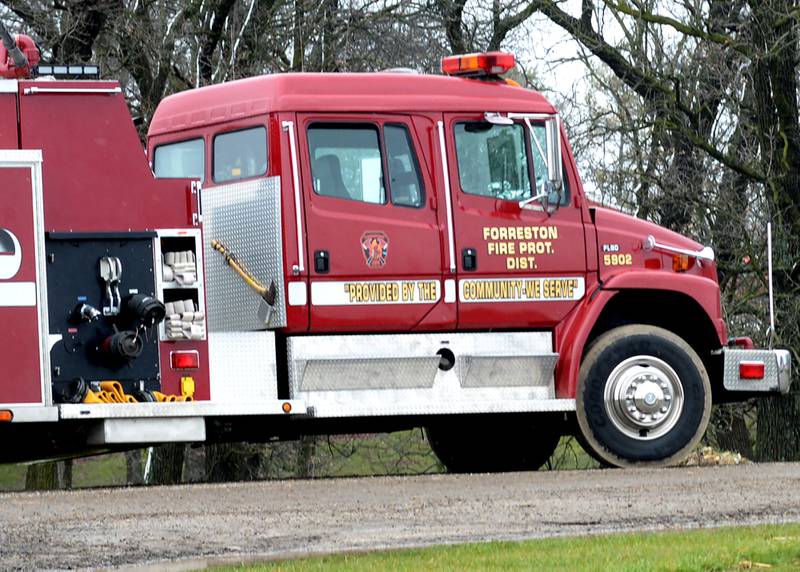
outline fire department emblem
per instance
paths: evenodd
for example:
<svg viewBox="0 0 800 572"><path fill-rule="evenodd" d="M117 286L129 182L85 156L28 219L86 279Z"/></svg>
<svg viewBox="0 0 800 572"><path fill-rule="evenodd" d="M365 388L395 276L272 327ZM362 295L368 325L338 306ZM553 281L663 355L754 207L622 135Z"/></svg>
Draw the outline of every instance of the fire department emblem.
<svg viewBox="0 0 800 572"><path fill-rule="evenodd" d="M385 266L388 254L389 240L385 233L376 231L368 231L363 234L361 238L361 244L366 263L369 268L377 269Z"/></svg>
<svg viewBox="0 0 800 572"><path fill-rule="evenodd" d="M4 280L12 278L17 274L21 265L22 255L20 244L16 236L7 229L0 228L0 279Z"/></svg>

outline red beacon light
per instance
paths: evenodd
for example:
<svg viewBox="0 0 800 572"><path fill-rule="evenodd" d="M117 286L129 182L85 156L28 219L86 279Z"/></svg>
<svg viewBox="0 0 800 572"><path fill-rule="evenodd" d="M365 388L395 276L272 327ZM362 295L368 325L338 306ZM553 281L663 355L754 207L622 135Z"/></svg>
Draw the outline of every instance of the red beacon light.
<svg viewBox="0 0 800 572"><path fill-rule="evenodd" d="M443 58L441 62L441 70L445 75L467 77L499 76L515 67L515 59L513 54L501 52L489 52L484 53L450 56Z"/></svg>

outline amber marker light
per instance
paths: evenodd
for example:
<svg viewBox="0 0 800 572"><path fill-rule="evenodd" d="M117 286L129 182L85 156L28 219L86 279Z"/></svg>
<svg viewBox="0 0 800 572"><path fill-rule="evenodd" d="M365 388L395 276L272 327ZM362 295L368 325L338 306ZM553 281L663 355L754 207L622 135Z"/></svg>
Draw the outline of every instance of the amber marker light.
<svg viewBox="0 0 800 572"><path fill-rule="evenodd" d="M690 266L689 256L680 254L673 256L673 270L676 272L684 272L688 270Z"/></svg>
<svg viewBox="0 0 800 572"><path fill-rule="evenodd" d="M282 408L283 412L288 414L289 413L292 411L292 407L291 403L287 402L285 402L282 404Z"/></svg>
<svg viewBox="0 0 800 572"><path fill-rule="evenodd" d="M13 419L13 412L9 410L0 410L0 422L11 422Z"/></svg>

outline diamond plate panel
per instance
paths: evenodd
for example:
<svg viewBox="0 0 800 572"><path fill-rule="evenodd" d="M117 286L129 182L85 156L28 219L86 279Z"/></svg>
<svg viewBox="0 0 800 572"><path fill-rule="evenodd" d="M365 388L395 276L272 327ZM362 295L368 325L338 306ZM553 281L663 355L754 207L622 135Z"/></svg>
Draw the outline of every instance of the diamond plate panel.
<svg viewBox="0 0 800 572"><path fill-rule="evenodd" d="M277 374L274 332L218 332L209 334L208 339L211 381L211 401L218 403L259 403L277 399Z"/></svg>
<svg viewBox="0 0 800 572"><path fill-rule="evenodd" d="M286 310L282 251L280 178L272 177L202 189L205 270L208 324L209 332L247 331L279 328L286 326ZM265 324L264 302L226 263L222 255L211 248L212 239L223 243L253 275L267 286L274 279L278 293L274 310Z"/></svg>
<svg viewBox="0 0 800 572"><path fill-rule="evenodd" d="M765 392L787 391L790 383L790 360L788 352L784 350L768 350L762 349L744 350L724 348L724 369L723 384L726 389L732 391ZM741 379L739 375L739 364L744 361L763 361L765 365L764 379L760 380Z"/></svg>
<svg viewBox="0 0 800 572"><path fill-rule="evenodd" d="M392 389L432 387L437 373L439 361L438 357L370 359L364 358L357 360L322 360L305 362L300 383L300 391L311 391L375 389Z"/></svg>
<svg viewBox="0 0 800 572"><path fill-rule="evenodd" d="M553 374L557 359L557 354L552 355L515 357L506 356L500 357L464 357L464 374L461 381L463 387L467 388L480 387L547 387L550 391L548 397L555 397L552 384Z"/></svg>

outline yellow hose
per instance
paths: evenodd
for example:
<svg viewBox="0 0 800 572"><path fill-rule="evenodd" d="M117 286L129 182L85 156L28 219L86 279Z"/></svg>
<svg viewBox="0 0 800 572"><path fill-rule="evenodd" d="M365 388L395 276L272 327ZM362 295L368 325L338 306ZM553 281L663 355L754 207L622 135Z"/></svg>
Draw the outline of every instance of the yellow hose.
<svg viewBox="0 0 800 572"><path fill-rule="evenodd" d="M211 244L212 248L219 252L224 256L227 263L248 285L262 297L266 296L269 289L262 284L245 268L241 265L229 249L220 242L212 239Z"/></svg>
<svg viewBox="0 0 800 572"><path fill-rule="evenodd" d="M124 393L124 389L120 383L116 381L105 381L99 383L100 390L95 392L89 389L83 399L83 403L92 404L97 403L101 404L112 403L140 403L134 396ZM167 395L157 391L153 391L152 394L158 402L190 402L194 400L192 395Z"/></svg>

